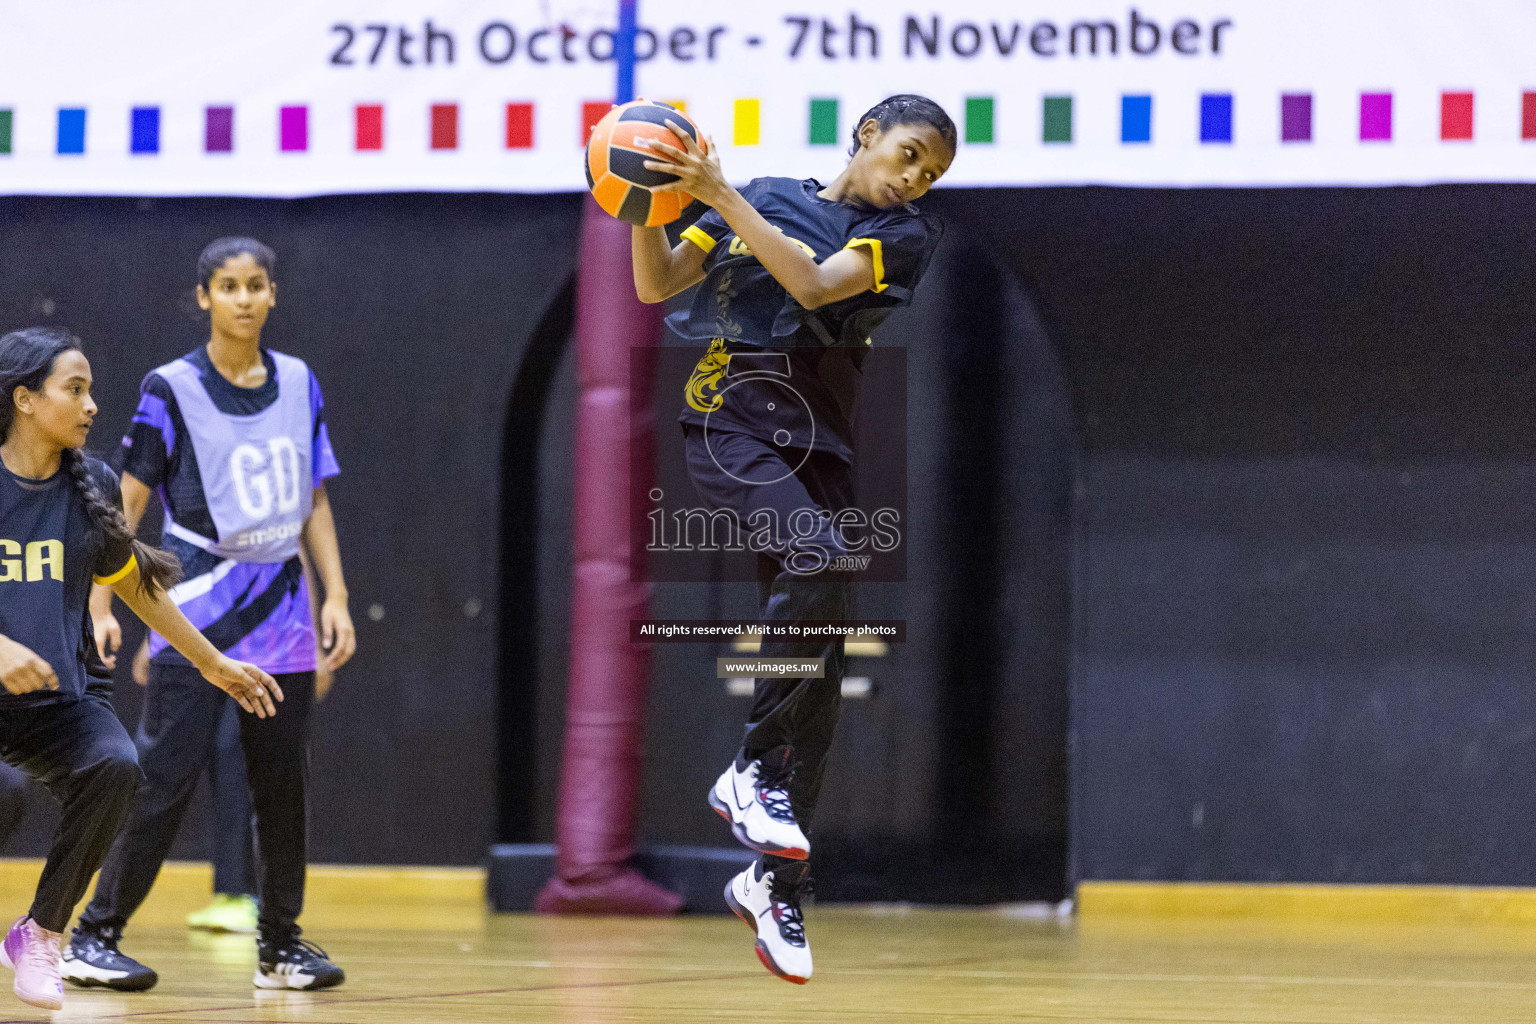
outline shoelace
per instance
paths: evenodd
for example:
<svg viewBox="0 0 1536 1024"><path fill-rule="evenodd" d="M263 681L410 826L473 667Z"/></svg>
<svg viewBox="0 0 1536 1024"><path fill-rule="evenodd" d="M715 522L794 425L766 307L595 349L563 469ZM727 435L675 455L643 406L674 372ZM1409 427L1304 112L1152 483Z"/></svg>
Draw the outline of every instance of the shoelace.
<svg viewBox="0 0 1536 1024"><path fill-rule="evenodd" d="M785 940L793 945L803 945L805 941L805 935L802 912L798 906L780 905L775 910L775 917L782 936Z"/></svg>
<svg viewBox="0 0 1536 1024"><path fill-rule="evenodd" d="M118 944L118 937L114 929L107 929L84 931L76 929L77 940L86 952L106 951L119 954Z"/></svg>
<svg viewBox="0 0 1536 1024"><path fill-rule="evenodd" d="M273 953L274 962L286 961L293 962L299 962L310 957L317 957L321 959L329 960L328 954L319 946L308 940L295 938L280 945Z"/></svg>
<svg viewBox="0 0 1536 1024"><path fill-rule="evenodd" d="M759 800L770 817L782 822L795 823L795 817L787 788L800 764L796 763L773 768L764 766L760 767L756 784Z"/></svg>
<svg viewBox="0 0 1536 1024"><path fill-rule="evenodd" d="M770 900L773 905L775 918L784 939L794 945L805 945L805 934L803 912L801 906L801 898L812 891L809 876L804 876L799 882L791 882L775 874L770 886Z"/></svg>
<svg viewBox="0 0 1536 1024"><path fill-rule="evenodd" d="M37 934L41 930L34 924L29 926L28 940L23 945L22 959L35 969L48 974L57 975L59 971L57 948L47 939Z"/></svg>

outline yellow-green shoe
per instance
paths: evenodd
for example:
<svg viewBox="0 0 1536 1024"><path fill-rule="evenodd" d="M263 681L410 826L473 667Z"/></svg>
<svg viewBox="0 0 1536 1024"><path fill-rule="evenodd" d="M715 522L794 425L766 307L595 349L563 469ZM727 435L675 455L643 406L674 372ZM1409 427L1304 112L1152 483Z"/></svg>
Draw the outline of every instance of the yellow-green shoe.
<svg viewBox="0 0 1536 1024"><path fill-rule="evenodd" d="M253 933L257 931L258 911L255 899L247 895L216 894L207 907L188 915L187 923L190 928L219 932Z"/></svg>

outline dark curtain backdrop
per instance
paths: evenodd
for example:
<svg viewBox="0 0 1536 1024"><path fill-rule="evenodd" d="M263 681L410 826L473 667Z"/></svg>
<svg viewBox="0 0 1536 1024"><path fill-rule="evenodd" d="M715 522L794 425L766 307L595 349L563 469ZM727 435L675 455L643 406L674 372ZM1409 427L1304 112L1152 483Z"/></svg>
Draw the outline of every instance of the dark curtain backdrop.
<svg viewBox="0 0 1536 1024"><path fill-rule="evenodd" d="M929 197L950 228L918 299L877 340L906 350L908 582L862 587L860 614L908 620L908 643L850 667L876 684L872 698L848 701L819 822L817 870L825 897L969 901L1057 897L1075 877L1531 883L1531 621L1536 613L1530 275L1535 192L1478 186L1379 190L952 190ZM0 199L0 327L65 322L85 338L99 382L98 450L115 449L143 372L203 340L190 288L198 249L216 234L255 233L279 250L279 301L267 340L310 361L323 383L343 473L334 487L361 651L316 719L314 823L317 861L475 863L492 840L547 840L552 822L567 645L571 436L575 395L568 343L576 197L416 195L294 201ZM644 781L644 832L653 842L729 843L701 797L735 744L746 704L713 678L713 647L658 646ZM708 580L656 587L657 614L708 617L751 613L752 585ZM679 487L674 414L682 381L657 382L661 479ZM52 813L36 798L14 853L41 853ZM176 855L202 856L208 822L197 808ZM864 436L862 473L893 465L884 438ZM139 695L124 673L119 709L133 723ZM888 397L872 374L865 403Z"/></svg>
<svg viewBox="0 0 1536 1024"><path fill-rule="evenodd" d="M1527 187L1473 186L1366 190L1224 191L1053 190L996 198L987 237L1038 297L1046 324L1067 365L1086 450L1077 498L1072 745L1074 874L1083 878L1116 878L1533 884L1536 835L1536 705L1531 684L1536 631L1536 363L1536 289L1532 289L1536 192Z"/></svg>

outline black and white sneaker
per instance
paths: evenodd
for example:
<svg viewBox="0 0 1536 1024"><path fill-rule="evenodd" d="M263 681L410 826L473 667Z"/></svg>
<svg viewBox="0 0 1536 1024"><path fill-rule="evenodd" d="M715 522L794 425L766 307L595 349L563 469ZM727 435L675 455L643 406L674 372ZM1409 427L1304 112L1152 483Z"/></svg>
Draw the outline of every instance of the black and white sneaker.
<svg viewBox="0 0 1536 1024"><path fill-rule="evenodd" d="M324 950L310 942L295 937L277 944L258 941L258 969L253 980L256 987L266 989L316 990L336 986L345 980L345 973L330 960Z"/></svg>
<svg viewBox="0 0 1536 1024"><path fill-rule="evenodd" d="M107 928L99 929L82 926L74 929L71 938L62 953L61 974L64 980L81 987L104 987L119 991L143 991L152 988L158 981L157 972L123 953L118 948L120 933L115 929Z"/></svg>
<svg viewBox="0 0 1536 1024"><path fill-rule="evenodd" d="M755 947L758 957L767 969L782 979L797 984L805 984L812 976L812 957L805 931L800 899L809 891L808 865L801 863L782 865L766 873L760 860L730 881L725 890L725 900L736 915L753 928L757 936Z"/></svg>
<svg viewBox="0 0 1536 1024"><path fill-rule="evenodd" d="M788 792L794 769L790 762L789 747L778 747L758 759L744 763L739 755L718 779L708 796L709 805L730 822L733 834L744 845L759 852L796 860L805 860L809 854L809 843L795 817Z"/></svg>

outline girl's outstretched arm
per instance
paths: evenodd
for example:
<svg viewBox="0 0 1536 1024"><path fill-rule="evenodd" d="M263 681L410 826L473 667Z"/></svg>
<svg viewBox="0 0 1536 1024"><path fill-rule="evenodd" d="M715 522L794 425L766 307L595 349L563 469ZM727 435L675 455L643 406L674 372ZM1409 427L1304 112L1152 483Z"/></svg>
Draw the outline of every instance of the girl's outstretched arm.
<svg viewBox="0 0 1536 1024"><path fill-rule="evenodd" d="M643 303L655 303L663 301L702 281L704 277L703 262L705 255L697 246L689 242L680 242L675 248L668 245L664 227L645 228L636 226L632 230L632 264L637 295Z"/></svg>
<svg viewBox="0 0 1536 1024"><path fill-rule="evenodd" d="M167 640L174 648L189 660L210 683L231 695L244 710L264 718L277 714L274 701L283 701L282 691L274 679L256 666L231 659L216 649L189 621L167 594L162 592L149 596L139 588L139 568L135 565L123 578L112 584L112 589L144 623Z"/></svg>
<svg viewBox="0 0 1536 1024"><path fill-rule="evenodd" d="M720 168L717 147L712 142L707 155L687 133L669 121L668 125L682 140L684 149L652 140L641 140L657 157L644 163L645 168L674 174L680 179L667 190L685 191L714 208L775 279L806 309L813 309L854 296L876 286L873 257L863 248L841 250L819 263L772 225L724 178Z"/></svg>

